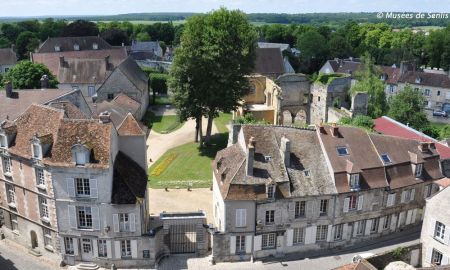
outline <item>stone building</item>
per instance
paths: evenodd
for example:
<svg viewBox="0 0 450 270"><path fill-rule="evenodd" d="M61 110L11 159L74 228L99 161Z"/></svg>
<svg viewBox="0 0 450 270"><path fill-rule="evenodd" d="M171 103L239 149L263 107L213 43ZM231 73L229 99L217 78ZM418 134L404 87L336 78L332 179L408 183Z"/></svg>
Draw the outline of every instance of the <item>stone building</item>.
<svg viewBox="0 0 450 270"><path fill-rule="evenodd" d="M442 191L426 200L426 207L421 234L422 254L422 266L450 265L450 216L448 212L450 205L450 188L445 187ZM449 181L447 180L447 187Z"/></svg>
<svg viewBox="0 0 450 270"><path fill-rule="evenodd" d="M0 74L4 74L5 73L17 63L17 56L13 49L11 48L0 48Z"/></svg>
<svg viewBox="0 0 450 270"><path fill-rule="evenodd" d="M213 190L214 224L217 230L213 237L213 261L232 261L271 256L282 256L286 254L300 252L305 256L343 247L393 234L408 227L420 224L426 197L431 196L436 190L433 180L443 178L439 165L439 157L433 143L412 140L374 134L356 128L318 125L317 130L270 126L244 125L234 127L230 135L229 146L218 153L213 163Z"/></svg>

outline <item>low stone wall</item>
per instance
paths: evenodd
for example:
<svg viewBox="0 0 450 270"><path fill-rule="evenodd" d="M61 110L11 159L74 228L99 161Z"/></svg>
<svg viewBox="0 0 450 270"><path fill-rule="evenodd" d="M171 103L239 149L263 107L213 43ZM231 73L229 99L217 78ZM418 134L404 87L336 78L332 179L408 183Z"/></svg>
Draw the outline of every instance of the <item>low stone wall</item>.
<svg viewBox="0 0 450 270"><path fill-rule="evenodd" d="M421 251L421 244L417 244L411 246L398 248L392 251L381 254L367 259L368 263L369 262L378 269L384 269L390 262L397 261L402 261L415 267L421 265L421 261L420 257Z"/></svg>

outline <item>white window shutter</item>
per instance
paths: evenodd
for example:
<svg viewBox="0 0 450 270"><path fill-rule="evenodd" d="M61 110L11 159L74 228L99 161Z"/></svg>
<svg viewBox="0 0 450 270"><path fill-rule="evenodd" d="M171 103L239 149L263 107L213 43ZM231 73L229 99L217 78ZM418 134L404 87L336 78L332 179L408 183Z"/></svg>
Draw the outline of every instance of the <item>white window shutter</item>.
<svg viewBox="0 0 450 270"><path fill-rule="evenodd" d="M67 193L69 197L75 197L75 185L74 181L76 181L72 178L66 178L67 189Z"/></svg>
<svg viewBox="0 0 450 270"><path fill-rule="evenodd" d="M427 263L431 263L432 253L433 249L432 248L428 248L426 251L426 255L425 260Z"/></svg>
<svg viewBox="0 0 450 270"><path fill-rule="evenodd" d="M332 233L333 231L333 227L332 225L328 225L327 240L328 242L332 242L333 241L333 237Z"/></svg>
<svg viewBox="0 0 450 270"><path fill-rule="evenodd" d="M366 235L370 235L371 226L373 221L372 219L367 219L369 220L366 220L365 232L363 233Z"/></svg>
<svg viewBox="0 0 450 270"><path fill-rule="evenodd" d="M241 213L241 217L242 225L244 228L246 225L246 209L242 209Z"/></svg>
<svg viewBox="0 0 450 270"><path fill-rule="evenodd" d="M114 232L118 232L120 231L119 224L119 215L117 214L113 214L113 226Z"/></svg>
<svg viewBox="0 0 450 270"><path fill-rule="evenodd" d="M343 235L342 239L344 240L348 240L349 239L348 234L348 224L346 223L344 223L343 228Z"/></svg>
<svg viewBox="0 0 450 270"><path fill-rule="evenodd" d="M230 254L235 254L236 250L236 236L230 236Z"/></svg>
<svg viewBox="0 0 450 270"><path fill-rule="evenodd" d="M402 192L401 197L401 203L405 203L406 197L406 193L407 191L406 190Z"/></svg>
<svg viewBox="0 0 450 270"><path fill-rule="evenodd" d="M389 207L393 206L395 202L395 193L393 194L388 194L387 202L386 206Z"/></svg>
<svg viewBox="0 0 450 270"><path fill-rule="evenodd" d="M235 227L240 227L241 225L240 226L241 221L240 220L241 216L240 213L240 209L236 209L235 212Z"/></svg>
<svg viewBox="0 0 450 270"><path fill-rule="evenodd" d="M396 228L397 222L397 216L396 214L392 214L391 217L391 224L390 228L393 232Z"/></svg>
<svg viewBox="0 0 450 270"><path fill-rule="evenodd" d="M380 217L378 227L377 232L380 233L383 231L384 222L387 217Z"/></svg>
<svg viewBox="0 0 450 270"><path fill-rule="evenodd" d="M69 205L68 208L68 214L70 226L73 229L77 229L77 218L76 207L72 205Z"/></svg>
<svg viewBox="0 0 450 270"><path fill-rule="evenodd" d="M136 220L135 215L134 213L130 213L129 215L130 225L130 230L131 232L135 232L136 230Z"/></svg>
<svg viewBox="0 0 450 270"><path fill-rule="evenodd" d="M443 254L441 262L441 265L448 265L449 263L449 257L448 257L444 254Z"/></svg>
<svg viewBox="0 0 450 270"><path fill-rule="evenodd" d="M98 257L98 243L97 239L93 239L92 241L93 249L93 257Z"/></svg>
<svg viewBox="0 0 450 270"><path fill-rule="evenodd" d="M412 214L411 223L415 223L416 222L417 214L418 209L417 208L413 210Z"/></svg>
<svg viewBox="0 0 450 270"><path fill-rule="evenodd" d="M60 237L60 250L61 254L64 254L62 255L66 254L65 249L65 238L60 236L59 239Z"/></svg>
<svg viewBox="0 0 450 270"><path fill-rule="evenodd" d="M444 233L444 243L447 243L445 244L450 245L450 228L446 226Z"/></svg>
<svg viewBox="0 0 450 270"><path fill-rule="evenodd" d="M90 197L93 198L98 198L98 194L97 179L91 179L89 180L90 184Z"/></svg>
<svg viewBox="0 0 450 270"><path fill-rule="evenodd" d="M76 238L71 238L73 239L73 243L74 255L77 256L79 254L78 249L78 239Z"/></svg>
<svg viewBox="0 0 450 270"><path fill-rule="evenodd" d="M289 217L290 219L294 219L295 217L295 202L293 201L289 203L288 207Z"/></svg>
<svg viewBox="0 0 450 270"><path fill-rule="evenodd" d="M137 246L137 240L132 240L130 241L131 247L131 252L132 258L136 258L138 257Z"/></svg>
<svg viewBox="0 0 450 270"><path fill-rule="evenodd" d="M254 236L254 251L260 251L262 247L262 236L260 235L256 235L258 236Z"/></svg>
<svg viewBox="0 0 450 270"><path fill-rule="evenodd" d="M350 197L349 199L348 197L344 199L344 203L343 212L346 213L350 210L349 209Z"/></svg>
<svg viewBox="0 0 450 270"><path fill-rule="evenodd" d="M99 212L99 208L94 206L94 207L91 208L92 217L92 221L93 229L96 230L100 230L100 225Z"/></svg>
<svg viewBox="0 0 450 270"><path fill-rule="evenodd" d="M405 220L405 211L401 212L400 212L398 220L398 226L400 229L400 226L402 226Z"/></svg>
<svg viewBox="0 0 450 270"><path fill-rule="evenodd" d="M415 198L415 189L412 189L411 192L410 197L410 201L413 201Z"/></svg>
<svg viewBox="0 0 450 270"><path fill-rule="evenodd" d="M252 244L253 246L252 239L252 235L246 235L245 242L246 248L245 246L246 254L250 254L252 250Z"/></svg>
<svg viewBox="0 0 450 270"><path fill-rule="evenodd" d="M358 210L362 210L363 208L364 199L363 195L360 195L358 198L358 207L357 205Z"/></svg>
<svg viewBox="0 0 450 270"><path fill-rule="evenodd" d="M357 221L353 223L353 237L356 237L357 235L358 227L361 226L362 226L361 223L361 221Z"/></svg>
<svg viewBox="0 0 450 270"><path fill-rule="evenodd" d="M306 227L305 240L305 244L311 244L315 243L316 240L317 226L309 226L311 227Z"/></svg>
<svg viewBox="0 0 450 270"><path fill-rule="evenodd" d="M293 245L293 229L286 229L286 246L290 247L291 246Z"/></svg>
<svg viewBox="0 0 450 270"><path fill-rule="evenodd" d="M406 216L405 226L406 225L412 224L411 223L413 210L408 210Z"/></svg>
<svg viewBox="0 0 450 270"><path fill-rule="evenodd" d="M429 191L430 187L429 185L426 185L424 188L423 198L427 198L427 195Z"/></svg>
<svg viewBox="0 0 450 270"><path fill-rule="evenodd" d="M107 240L106 243L107 254L107 258L113 258L112 255L112 244L110 240Z"/></svg>
<svg viewBox="0 0 450 270"><path fill-rule="evenodd" d="M436 225L436 220L432 218L430 220L429 229L429 233L433 238L434 236Z"/></svg>
<svg viewBox="0 0 450 270"><path fill-rule="evenodd" d="M115 257L116 259L120 259L121 257L121 246L120 241L114 241L115 253Z"/></svg>

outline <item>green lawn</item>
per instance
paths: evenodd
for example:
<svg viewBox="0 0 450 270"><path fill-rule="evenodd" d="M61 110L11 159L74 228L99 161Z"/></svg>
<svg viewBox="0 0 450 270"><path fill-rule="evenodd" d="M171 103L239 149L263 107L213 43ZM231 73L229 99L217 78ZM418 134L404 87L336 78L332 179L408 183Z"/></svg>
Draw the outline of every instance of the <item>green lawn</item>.
<svg viewBox="0 0 450 270"><path fill-rule="evenodd" d="M212 179L211 163L218 151L226 147L228 138L228 130L225 125L231 120L231 114L221 114L214 121L214 122L220 133L213 136L209 147L199 148L198 143L189 143L170 149L158 160L149 169L149 186L153 188L186 188L190 186L193 188L210 187Z"/></svg>
<svg viewBox="0 0 450 270"><path fill-rule="evenodd" d="M150 128L154 131L158 133L165 134L170 133L180 128L181 128L184 123L185 122L180 122L179 117L175 115L155 116L153 112L149 111L148 111L144 117L144 123Z"/></svg>

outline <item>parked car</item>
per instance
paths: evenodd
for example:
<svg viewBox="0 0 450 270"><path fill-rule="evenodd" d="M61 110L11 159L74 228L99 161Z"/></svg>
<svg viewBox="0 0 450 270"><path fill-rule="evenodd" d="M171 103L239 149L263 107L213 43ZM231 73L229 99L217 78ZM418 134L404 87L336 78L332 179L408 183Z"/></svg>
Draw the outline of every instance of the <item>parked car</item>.
<svg viewBox="0 0 450 270"><path fill-rule="evenodd" d="M367 259L375 255L375 254L368 252L370 253L361 253L353 256L352 261L353 263L357 263L363 259Z"/></svg>
<svg viewBox="0 0 450 270"><path fill-rule="evenodd" d="M447 117L447 113L445 111L441 111L440 110L436 111L433 111L433 116L436 116Z"/></svg>

